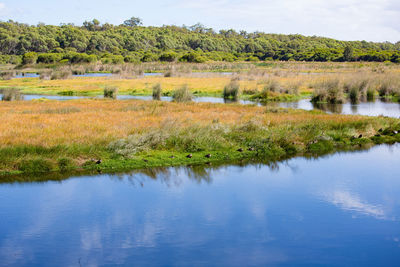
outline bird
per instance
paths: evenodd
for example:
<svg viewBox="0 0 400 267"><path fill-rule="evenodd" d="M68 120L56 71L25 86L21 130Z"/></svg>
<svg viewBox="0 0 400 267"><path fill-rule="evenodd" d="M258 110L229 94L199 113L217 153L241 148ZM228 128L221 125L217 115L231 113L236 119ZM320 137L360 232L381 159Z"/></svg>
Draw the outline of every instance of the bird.
<svg viewBox="0 0 400 267"><path fill-rule="evenodd" d="M143 161L147 163L149 161L147 159L143 159Z"/></svg>
<svg viewBox="0 0 400 267"><path fill-rule="evenodd" d="M251 147L252 148L247 149L250 151L254 151L255 149Z"/></svg>
<svg viewBox="0 0 400 267"><path fill-rule="evenodd" d="M244 149L240 148L236 151L241 152L243 152L243 150Z"/></svg>
<svg viewBox="0 0 400 267"><path fill-rule="evenodd" d="M193 157L192 154L190 154L185 157L189 158L192 158Z"/></svg>
<svg viewBox="0 0 400 267"><path fill-rule="evenodd" d="M100 159L96 161L97 166L98 165L102 163L102 160Z"/></svg>
<svg viewBox="0 0 400 267"><path fill-rule="evenodd" d="M204 157L209 158L211 158L212 155L210 154L208 154Z"/></svg>
<svg viewBox="0 0 400 267"><path fill-rule="evenodd" d="M361 133L358 138L362 138L363 136Z"/></svg>

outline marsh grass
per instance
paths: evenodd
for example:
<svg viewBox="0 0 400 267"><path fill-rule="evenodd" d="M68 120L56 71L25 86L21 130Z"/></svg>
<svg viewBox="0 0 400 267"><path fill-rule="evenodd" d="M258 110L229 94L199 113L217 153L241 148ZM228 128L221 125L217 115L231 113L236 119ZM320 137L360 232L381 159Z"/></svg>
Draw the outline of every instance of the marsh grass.
<svg viewBox="0 0 400 267"><path fill-rule="evenodd" d="M330 115L316 111L310 112L286 109L271 109L266 111L264 107L199 103L187 104L173 103L158 103L150 101L73 100L68 102L49 101L45 102L23 101L12 103L3 103L0 108L2 142L0 148L0 171L43 172L50 170L63 170L81 168L90 168L104 170L116 170L124 168L145 168L151 166L161 166L205 162L205 155L212 153L212 160L224 160L236 158L250 158L277 159L288 155L327 152L337 149L350 149L355 146L400 140L400 135L385 137L374 137L380 128L387 129L400 130L400 121L394 118ZM93 163L92 158L101 158L103 162L100 166ZM193 159L186 159L187 153L193 153ZM353 139L361 134L366 138ZM237 152L238 148L243 148L243 152ZM177 159L170 159L171 155L175 155Z"/></svg>
<svg viewBox="0 0 400 267"><path fill-rule="evenodd" d="M118 88L119 87L111 86L106 86L104 89L103 96L104 94L104 98L115 99L117 98Z"/></svg>
<svg viewBox="0 0 400 267"><path fill-rule="evenodd" d="M46 71L41 71L39 75L39 79L42 80L50 80L52 75L52 71L50 70L44 70Z"/></svg>
<svg viewBox="0 0 400 267"><path fill-rule="evenodd" d="M152 94L153 100L161 100L162 92L162 88L160 83L153 85L153 89Z"/></svg>
<svg viewBox="0 0 400 267"><path fill-rule="evenodd" d="M5 71L0 73L0 78L3 80L10 80L16 76L16 72L14 71Z"/></svg>
<svg viewBox="0 0 400 267"><path fill-rule="evenodd" d="M374 101L375 99L375 90L372 88L368 88L366 93L366 97L367 101Z"/></svg>
<svg viewBox="0 0 400 267"><path fill-rule="evenodd" d="M59 70L53 70L50 77L51 80L64 80L68 79L72 77L72 73L71 69L67 68L63 68Z"/></svg>
<svg viewBox="0 0 400 267"><path fill-rule="evenodd" d="M328 103L335 104L339 104L344 103L345 100L343 88L339 79L337 78L330 78L332 79L327 79L320 82L316 84L311 101L314 102Z"/></svg>
<svg viewBox="0 0 400 267"><path fill-rule="evenodd" d="M228 99L232 99L236 101L239 100L240 94L240 84L236 81L232 81L224 87L223 94L223 98Z"/></svg>
<svg viewBox="0 0 400 267"><path fill-rule="evenodd" d="M3 88L5 89L0 89L0 93L2 94L2 101L19 101L24 99L24 97L19 88Z"/></svg>
<svg viewBox="0 0 400 267"><path fill-rule="evenodd" d="M174 90L172 93L172 97L174 102L188 102L192 101L193 97L193 95L187 85L183 85L183 86L179 88Z"/></svg>
<svg viewBox="0 0 400 267"><path fill-rule="evenodd" d="M66 114L77 113L81 111L79 108L75 107L67 107L63 108L47 109L41 110L40 109L39 114Z"/></svg>

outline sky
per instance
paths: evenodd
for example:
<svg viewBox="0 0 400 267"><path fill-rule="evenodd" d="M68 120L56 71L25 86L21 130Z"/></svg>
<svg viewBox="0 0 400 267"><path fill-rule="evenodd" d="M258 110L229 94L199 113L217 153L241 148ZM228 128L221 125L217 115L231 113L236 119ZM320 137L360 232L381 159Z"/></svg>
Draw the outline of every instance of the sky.
<svg viewBox="0 0 400 267"><path fill-rule="evenodd" d="M74 23L80 26L83 21L95 18L104 23L120 24L125 20L133 16L141 18L145 26L178 25L192 25L199 22L216 30L225 29L245 30L249 32L258 31L273 33L313 35L335 38L341 40L389 41L394 43L400 41L400 0L394 0L194 0L151 0L145 1L127 0L0 0L0 20L5 21L11 19L15 21L32 24L43 22L47 24Z"/></svg>

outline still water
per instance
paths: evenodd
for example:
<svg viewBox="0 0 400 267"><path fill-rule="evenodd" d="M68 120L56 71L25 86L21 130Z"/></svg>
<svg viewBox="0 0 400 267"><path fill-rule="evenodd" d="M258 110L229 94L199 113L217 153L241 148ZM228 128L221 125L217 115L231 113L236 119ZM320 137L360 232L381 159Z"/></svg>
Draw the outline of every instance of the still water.
<svg viewBox="0 0 400 267"><path fill-rule="evenodd" d="M216 76L229 76L234 74L231 72L195 72L187 74L188 76L197 77L207 77L211 75ZM77 74L71 75L74 77L110 77L114 75L111 73L85 73L83 74ZM41 76L37 73L20 73L16 75L12 78L18 79L27 78L38 78ZM149 73L145 72L142 76L146 77L163 76L164 76L164 73L160 72L153 72Z"/></svg>
<svg viewBox="0 0 400 267"><path fill-rule="evenodd" d="M266 165L260 164L157 169L121 175L100 175L92 177L74 177L60 182L22 183L0 183L0 266L109 266L113 265L130 266L216 266L315 265L330 266L398 266L400 261L400 145L375 147L369 151L346 153L338 153L316 159L296 158L279 163Z"/></svg>
<svg viewBox="0 0 400 267"><path fill-rule="evenodd" d="M356 115L378 116L380 115L399 118L400 116L400 103L385 101L378 99L372 102L363 102L355 104L348 102L344 104L317 104L313 103L309 99L305 99L295 102L286 102L278 103L278 107L309 110L313 110L317 109L330 113Z"/></svg>
<svg viewBox="0 0 400 267"><path fill-rule="evenodd" d="M349 103L341 104L317 104L311 103L309 99L303 99L303 100L292 102L274 102L266 104L263 104L247 100L241 100L237 103L244 104L248 104L265 105L278 108L288 108L308 110L321 110L330 113L354 115L381 116L379 115L398 118L400 117L400 103L390 102L386 102L380 99L378 99L373 102L364 102L356 104ZM44 98L54 100L69 100L85 98L94 98L89 96L61 96L55 95L51 96L47 95L25 95L23 100L32 100ZM220 97L196 97L192 100L195 102L220 103L236 103L233 101L224 99ZM127 100L131 99L144 100L152 100L152 96L117 95L117 100ZM172 97L161 97L161 101L172 101ZM95 98L101 98L104 96L95 96ZM2 96L0 93L0 100Z"/></svg>

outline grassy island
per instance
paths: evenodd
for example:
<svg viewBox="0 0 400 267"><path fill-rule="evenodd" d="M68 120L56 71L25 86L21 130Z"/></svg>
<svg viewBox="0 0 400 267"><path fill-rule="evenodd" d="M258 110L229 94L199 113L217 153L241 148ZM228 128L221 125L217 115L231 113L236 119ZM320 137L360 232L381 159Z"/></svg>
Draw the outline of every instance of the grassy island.
<svg viewBox="0 0 400 267"><path fill-rule="evenodd" d="M395 118L336 115L329 115L322 112L266 108L252 105L195 103L177 103L171 102L128 100L123 101L86 99L66 101L28 101L0 102L0 171L1 175L24 173L35 173L57 171L63 172L81 170L118 171L160 166L172 166L255 158L274 160L296 155L317 155L339 150L359 149L381 143L392 143L400 141L400 120Z"/></svg>

